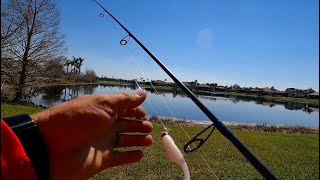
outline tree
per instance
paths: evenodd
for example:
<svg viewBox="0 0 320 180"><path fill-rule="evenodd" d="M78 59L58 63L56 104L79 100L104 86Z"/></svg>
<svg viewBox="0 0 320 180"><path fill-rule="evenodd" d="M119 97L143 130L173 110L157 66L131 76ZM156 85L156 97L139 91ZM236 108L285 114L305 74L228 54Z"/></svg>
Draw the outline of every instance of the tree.
<svg viewBox="0 0 320 180"><path fill-rule="evenodd" d="M6 50L9 50L10 44L17 43L17 35L21 29L21 27L23 24L23 20L21 20L17 19L17 16L13 13L12 9L8 8L9 7L9 3L6 1L1 0L1 46L1 59L3 56L5 52L6 54Z"/></svg>
<svg viewBox="0 0 320 180"><path fill-rule="evenodd" d="M2 3L1 13L3 14L3 9L11 13L6 14L6 21L1 21L1 27L10 27L12 33L13 41L5 41L5 46L1 46L1 50L5 59L7 59L7 64L12 64L12 71L16 71L18 73L14 73L18 80L16 87L15 101L21 100L23 95L23 88L27 82L34 82L36 77L46 74L43 68L48 60L54 60L58 59L65 54L64 41L64 36L58 33L60 17L59 19L59 13L54 0L8 0L3 2ZM6 36L3 34L2 38Z"/></svg>
<svg viewBox="0 0 320 180"><path fill-rule="evenodd" d="M233 90L237 90L241 88L240 85L236 84L232 85L231 86L232 91Z"/></svg>
<svg viewBox="0 0 320 180"><path fill-rule="evenodd" d="M278 91L273 85L270 89L273 91Z"/></svg>
<svg viewBox="0 0 320 180"><path fill-rule="evenodd" d="M17 38L15 38L16 35L19 31L23 21L18 21L16 17L10 10L8 7L8 2L3 1L1 0L1 53L1 82L4 78L4 82L12 83L14 84L18 82L16 76L18 72L14 67L18 65L17 62L13 62L11 56L9 56L11 50L10 45L13 44L17 43Z"/></svg>
<svg viewBox="0 0 320 180"><path fill-rule="evenodd" d="M96 74L94 70L90 69L91 70L87 69L86 69L83 76L82 75L82 79L86 82L96 82Z"/></svg>
<svg viewBox="0 0 320 180"><path fill-rule="evenodd" d="M71 72L75 73L75 70L77 62L77 57L76 59L73 55L71 62L70 61L71 68Z"/></svg>
<svg viewBox="0 0 320 180"><path fill-rule="evenodd" d="M76 77L76 81L78 81L80 73L81 73L81 67L84 60L84 58L78 57L80 58L75 58L73 57L75 62L74 65Z"/></svg>
<svg viewBox="0 0 320 180"><path fill-rule="evenodd" d="M66 60L65 64L64 64L67 68L67 72L66 72L68 75L68 70L71 63L71 60Z"/></svg>
<svg viewBox="0 0 320 180"><path fill-rule="evenodd" d="M64 70L64 66L62 62L62 60L52 60L45 62L45 64L44 68L45 72L47 72L48 73L44 76L52 79L63 78Z"/></svg>
<svg viewBox="0 0 320 180"><path fill-rule="evenodd" d="M86 59L79 57L78 60L78 65L79 75L81 72L81 67L83 63L83 61Z"/></svg>

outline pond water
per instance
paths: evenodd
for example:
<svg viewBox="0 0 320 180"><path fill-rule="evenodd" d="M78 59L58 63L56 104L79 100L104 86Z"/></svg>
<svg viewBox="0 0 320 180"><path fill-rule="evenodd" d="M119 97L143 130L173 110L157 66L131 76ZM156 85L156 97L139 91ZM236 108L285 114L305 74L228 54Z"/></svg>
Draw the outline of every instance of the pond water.
<svg viewBox="0 0 320 180"><path fill-rule="evenodd" d="M222 121L244 123L249 123L273 125L289 125L294 126L317 127L319 126L319 108L307 108L305 104L297 103L281 103L246 100L235 98L231 98L208 96L197 96L211 111L218 119ZM154 92L148 91L148 95L147 100L142 105L146 110L148 115L164 116L169 117L174 117L180 119L203 121L210 121L205 115L185 94L175 94L171 92L160 92L159 95ZM83 86L57 86L45 87L39 90L30 100L38 105L49 107L85 94L106 94L121 93L125 92L129 93L133 93L137 91L136 87L116 86L87 85Z"/></svg>

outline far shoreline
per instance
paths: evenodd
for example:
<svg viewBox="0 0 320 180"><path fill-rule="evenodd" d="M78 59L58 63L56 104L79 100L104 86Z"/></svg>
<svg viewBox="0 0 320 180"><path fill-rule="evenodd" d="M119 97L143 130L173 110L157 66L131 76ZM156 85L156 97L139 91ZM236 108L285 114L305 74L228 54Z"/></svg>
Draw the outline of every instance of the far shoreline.
<svg viewBox="0 0 320 180"><path fill-rule="evenodd" d="M204 96L220 97L231 98L237 98L245 100L256 100L268 102L279 103L283 103L292 102L305 104L307 106L313 108L319 108L319 99L299 98L290 97L274 96L266 95L260 96L242 93L234 92L214 92L208 91L198 90L193 92L195 95ZM65 81L61 81L59 82L55 82L35 84L28 84L27 86L45 87L58 86L79 86L83 85L112 86L132 86L133 84L129 82L117 81L109 81L87 82L81 82ZM153 86L160 92L169 92L179 94L185 94L182 90L178 88L179 89L174 90L174 88L170 86ZM154 91L154 89L149 85L144 84L140 84L142 88L143 88L149 91ZM5 85L4 88L6 88Z"/></svg>
<svg viewBox="0 0 320 180"><path fill-rule="evenodd" d="M222 97L226 97L228 98L233 97L241 99L256 100L262 100L268 102L280 103L289 102L294 102L307 104L310 107L315 108L319 108L319 99L318 101L313 99L303 98L283 97L266 95L260 96L244 94L245 93L229 92L216 92L202 91L200 90L193 93L196 95L202 95L211 96ZM132 86L132 84L127 82L113 81L100 81L92 83L80 82L74 82L56 83L37 85L41 87L52 86L67 86L88 85L92 85L113 86ZM155 86L157 87L157 91L162 92L172 92L172 93L176 92L178 94L186 94L180 89L174 91L172 87L166 86ZM145 89L150 91L154 91L151 86L143 84L141 84L141 87Z"/></svg>

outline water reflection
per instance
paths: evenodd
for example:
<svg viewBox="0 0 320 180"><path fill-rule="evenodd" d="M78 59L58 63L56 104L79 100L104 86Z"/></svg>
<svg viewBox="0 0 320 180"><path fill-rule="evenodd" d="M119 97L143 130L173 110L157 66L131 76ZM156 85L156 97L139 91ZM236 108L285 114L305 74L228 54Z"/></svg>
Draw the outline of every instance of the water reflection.
<svg viewBox="0 0 320 180"><path fill-rule="evenodd" d="M36 93L37 94L42 94L42 103L41 105L48 107L53 105L61 100L61 95L63 94L63 90L66 89L62 86L56 86L52 87L44 87L39 89Z"/></svg>
<svg viewBox="0 0 320 180"><path fill-rule="evenodd" d="M36 96L42 95L40 104L43 106L49 107L60 102L68 101L73 99L81 95L89 95L94 94L97 87L104 88L109 88L116 87L117 89L124 90L129 89L134 91L138 88L134 85L124 85L120 86L114 85L102 85L90 84L88 85L82 85L60 86L53 86L45 87L41 88L37 91ZM242 102L254 102L255 104L272 108L276 105L284 105L285 109L292 110L301 110L305 112L310 114L310 113L315 111L319 112L318 108L309 107L307 103L296 102L274 101L265 101L261 99L252 100L252 99L236 97L219 97L213 96L197 95L198 98L201 99L213 101L220 100L230 101L235 104ZM158 92L158 94L164 97L167 95L172 94L172 98L181 97L186 98L189 97L185 94L181 94L176 92L170 93L166 92ZM148 91L152 94L156 93L153 91Z"/></svg>
<svg viewBox="0 0 320 180"><path fill-rule="evenodd" d="M264 101L261 99L251 100L253 99L244 99L237 97L227 97L223 96L219 97L215 96L197 95L197 96L220 120L225 121L247 123L252 123L278 125L298 125L311 127L315 127L319 126L319 108L309 107L307 103L275 101ZM48 107L70 100L82 95L99 94L129 93L133 93L137 91L137 86L128 84L127 86L105 85L52 86L41 88L30 100L36 104ZM167 111L168 107L174 113L176 118L192 120L196 120L207 121L207 118L185 94L166 92L159 92L160 97L153 91L148 91L148 100L153 107L149 107L149 103L144 103L142 105L150 115L169 116L173 114ZM163 105L164 101L167 105Z"/></svg>

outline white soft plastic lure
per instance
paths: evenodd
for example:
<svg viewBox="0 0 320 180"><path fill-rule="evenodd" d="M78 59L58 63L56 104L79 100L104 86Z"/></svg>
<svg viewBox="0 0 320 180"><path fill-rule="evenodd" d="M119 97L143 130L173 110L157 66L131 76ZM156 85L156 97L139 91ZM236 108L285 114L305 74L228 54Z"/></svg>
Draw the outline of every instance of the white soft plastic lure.
<svg viewBox="0 0 320 180"><path fill-rule="evenodd" d="M181 152L178 148L174 142L174 141L168 133L167 130L166 131L161 133L161 139L163 143L166 153L169 159L178 165L182 169L184 176L184 180L190 180L190 175L188 167L186 162Z"/></svg>

